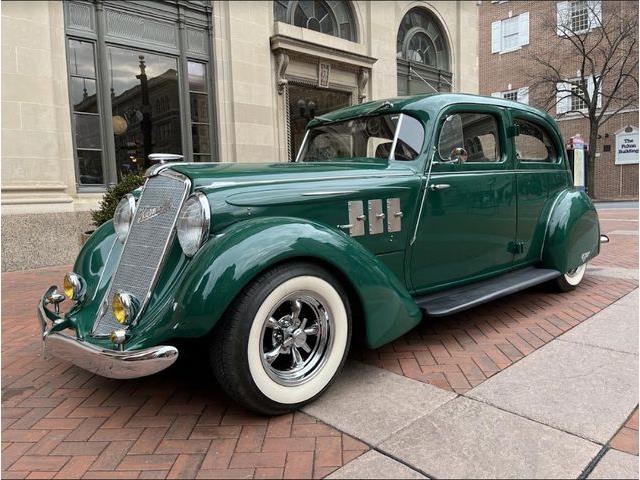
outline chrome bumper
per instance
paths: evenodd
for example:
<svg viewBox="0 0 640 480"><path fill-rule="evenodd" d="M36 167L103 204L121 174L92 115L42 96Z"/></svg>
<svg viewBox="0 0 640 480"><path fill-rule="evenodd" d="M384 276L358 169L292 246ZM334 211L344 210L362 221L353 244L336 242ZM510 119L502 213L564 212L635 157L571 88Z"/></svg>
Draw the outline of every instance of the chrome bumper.
<svg viewBox="0 0 640 480"><path fill-rule="evenodd" d="M172 346L158 346L140 350L126 351L119 351L101 348L66 334L61 331L51 331L57 322L62 322L61 318L46 308L43 296L38 305L37 314L42 333L43 349L44 353L74 364L88 371L105 377L117 379L128 379L142 377L156 373L167 368L177 360L178 350ZM51 291L51 287L47 292Z"/></svg>

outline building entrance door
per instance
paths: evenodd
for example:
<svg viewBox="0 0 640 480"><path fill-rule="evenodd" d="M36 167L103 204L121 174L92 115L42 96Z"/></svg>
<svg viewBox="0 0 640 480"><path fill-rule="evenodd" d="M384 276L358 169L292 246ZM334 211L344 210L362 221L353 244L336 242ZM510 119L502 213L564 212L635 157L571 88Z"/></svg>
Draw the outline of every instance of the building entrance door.
<svg viewBox="0 0 640 480"><path fill-rule="evenodd" d="M347 92L303 85L289 84L289 111L290 139L291 145L289 162L295 158L303 140L306 126L311 119L329 112L346 106L351 105L351 93Z"/></svg>

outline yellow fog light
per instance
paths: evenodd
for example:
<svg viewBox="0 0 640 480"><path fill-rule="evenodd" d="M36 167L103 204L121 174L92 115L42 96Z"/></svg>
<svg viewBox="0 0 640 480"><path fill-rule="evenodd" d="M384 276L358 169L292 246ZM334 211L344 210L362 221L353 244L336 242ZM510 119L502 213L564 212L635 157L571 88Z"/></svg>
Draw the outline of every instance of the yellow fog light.
<svg viewBox="0 0 640 480"><path fill-rule="evenodd" d="M81 301L86 289L86 283L84 279L79 275L75 273L71 272L65 275L63 282L63 289L66 296L70 299L76 301Z"/></svg>
<svg viewBox="0 0 640 480"><path fill-rule="evenodd" d="M120 324L127 325L131 323L136 318L139 308L139 301L131 294L120 291L115 293L112 302L112 311L115 318Z"/></svg>

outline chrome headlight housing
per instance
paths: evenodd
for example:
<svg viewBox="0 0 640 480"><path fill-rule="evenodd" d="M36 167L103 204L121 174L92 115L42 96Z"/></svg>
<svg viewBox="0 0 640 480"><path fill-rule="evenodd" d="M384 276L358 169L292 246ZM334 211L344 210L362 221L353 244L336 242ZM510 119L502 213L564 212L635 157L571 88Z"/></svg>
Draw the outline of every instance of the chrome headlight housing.
<svg viewBox="0 0 640 480"><path fill-rule="evenodd" d="M200 192L196 192L187 199L180 210L176 224L178 240L185 255L190 257L194 255L205 241L208 235L210 226L210 209L208 200L206 196Z"/></svg>
<svg viewBox="0 0 640 480"><path fill-rule="evenodd" d="M117 237L120 242L124 243L135 214L136 206L136 202L135 197L131 194L127 194L119 202L115 210L113 222L114 222L114 227Z"/></svg>
<svg viewBox="0 0 640 480"><path fill-rule="evenodd" d="M86 290L86 282L80 275L70 272L65 275L63 282L64 293L68 298L77 302L82 300Z"/></svg>

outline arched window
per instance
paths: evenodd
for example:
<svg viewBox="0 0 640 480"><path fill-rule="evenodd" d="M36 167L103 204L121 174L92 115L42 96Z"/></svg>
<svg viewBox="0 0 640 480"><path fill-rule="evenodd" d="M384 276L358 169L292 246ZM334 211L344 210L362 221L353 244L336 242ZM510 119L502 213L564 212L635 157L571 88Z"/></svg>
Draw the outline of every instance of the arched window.
<svg viewBox="0 0 640 480"><path fill-rule="evenodd" d="M350 6L347 1L343 0L326 1L322 0L275 0L274 5L274 15L276 20L352 41L356 41L357 37L354 17Z"/></svg>
<svg viewBox="0 0 640 480"><path fill-rule="evenodd" d="M426 10L419 7L414 7L403 18L398 31L397 40L398 90L398 95L408 95L420 93L433 93L437 91L450 91L452 84L452 74L450 70L450 57L448 43L444 32L436 18Z"/></svg>

